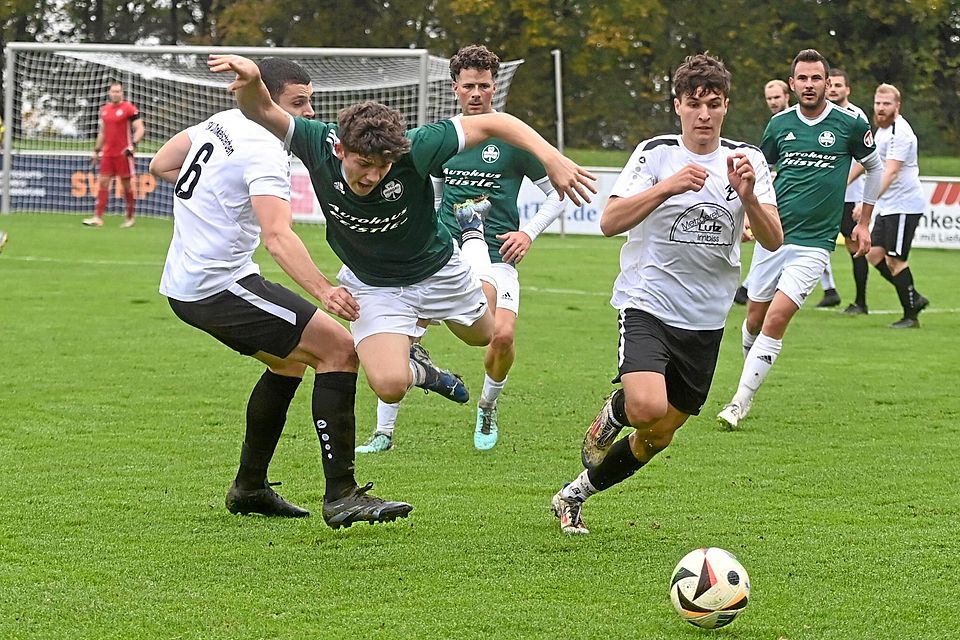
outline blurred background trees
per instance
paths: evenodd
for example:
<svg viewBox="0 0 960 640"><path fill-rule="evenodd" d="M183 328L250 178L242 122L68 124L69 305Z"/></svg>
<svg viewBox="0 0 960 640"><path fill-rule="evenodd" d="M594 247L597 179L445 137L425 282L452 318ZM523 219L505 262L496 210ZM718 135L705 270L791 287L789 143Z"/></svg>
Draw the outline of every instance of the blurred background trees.
<svg viewBox="0 0 960 640"><path fill-rule="evenodd" d="M108 0L5 0L0 6L0 46L13 41L133 43L215 45L427 48L436 55L449 56L466 43L483 42L505 59L526 59L512 86L507 109L531 123L549 139L554 135L554 90L552 49L562 50L566 143L574 147L632 148L641 138L678 128L672 110L670 74L686 55L706 51L723 58L735 78L725 135L757 142L769 116L762 95L766 80L787 77L792 58L801 48L818 48L834 66L846 69L852 78L852 100L870 114L874 87L881 82L896 84L903 94L903 110L919 134L924 154L954 155L960 144L960 1L924 0L901 3L884 0L797 0L788 3L751 0L716 0L709 2L650 0L378 0L234 0L156 0L152 2Z"/></svg>

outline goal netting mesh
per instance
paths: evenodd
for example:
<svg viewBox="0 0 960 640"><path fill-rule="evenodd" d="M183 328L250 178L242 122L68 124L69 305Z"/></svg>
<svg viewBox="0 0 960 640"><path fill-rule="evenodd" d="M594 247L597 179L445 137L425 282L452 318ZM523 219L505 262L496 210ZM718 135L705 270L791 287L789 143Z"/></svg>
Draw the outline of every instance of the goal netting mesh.
<svg viewBox="0 0 960 640"><path fill-rule="evenodd" d="M123 82L125 98L138 106L147 134L138 148L134 183L138 214L170 215L172 196L167 184L157 184L147 169L152 153L173 135L219 111L236 106L225 88L233 76L213 74L206 68L207 55L218 48L142 47L107 45L30 45L19 43L8 46L5 85L2 198L2 212L91 212L94 206L96 173L90 159L98 127L98 109L105 103L110 82ZM377 100L402 111L410 127L451 117L460 110L450 87L448 60L421 50L369 49L232 48L228 51L256 59L280 55L297 61L312 75L315 91L312 102L318 119L334 122L339 109L362 100ZM510 83L522 60L505 62L499 71L494 107L504 111ZM108 212L122 212L123 203L115 183Z"/></svg>

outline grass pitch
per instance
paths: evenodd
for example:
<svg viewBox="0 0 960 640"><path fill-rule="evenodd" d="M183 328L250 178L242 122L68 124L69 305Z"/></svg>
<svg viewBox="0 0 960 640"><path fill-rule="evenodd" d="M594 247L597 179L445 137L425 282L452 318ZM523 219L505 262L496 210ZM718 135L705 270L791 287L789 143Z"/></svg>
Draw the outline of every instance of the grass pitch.
<svg viewBox="0 0 960 640"><path fill-rule="evenodd" d="M11 240L0 256L0 461L0 638L700 638L710 634L680 621L669 603L667 585L673 565L692 548L717 545L735 553L753 578L752 602L739 619L714 635L742 639L944 638L953 634L960 546L958 361L960 357L960 252L917 250L910 256L918 286L932 301L918 331L892 331L885 326L899 317L893 288L871 272L868 317L847 318L834 311L803 309L787 333L784 350L742 431L720 432L712 419L733 392L739 375L741 306L732 311L717 373L702 416L691 419L664 453L626 482L590 500L583 511L591 536L563 538L548 505L553 492L580 471L579 440L610 388L616 365L616 315L607 303L621 240L544 236L522 266L523 300L518 328L518 359L500 405L502 440L492 452L472 448L474 409L415 392L403 403L395 451L357 459L359 481L375 480L375 493L415 504L409 520L331 531L321 519L322 475L309 413L309 379L296 398L270 475L285 496L316 513L302 522L230 516L222 503L238 459L246 397L263 368L176 319L156 289L171 231L170 221L143 219L132 230L120 230L115 217L102 229L87 229L73 216L14 215L0 219ZM481 354L437 328L426 340L436 361L464 373L475 396L482 381ZM337 270L319 227L297 228L328 275ZM362 380L358 397L358 440L375 425L375 399ZM840 251L832 258L845 305L852 296L849 259ZM259 259L266 277L289 282L264 252Z"/></svg>

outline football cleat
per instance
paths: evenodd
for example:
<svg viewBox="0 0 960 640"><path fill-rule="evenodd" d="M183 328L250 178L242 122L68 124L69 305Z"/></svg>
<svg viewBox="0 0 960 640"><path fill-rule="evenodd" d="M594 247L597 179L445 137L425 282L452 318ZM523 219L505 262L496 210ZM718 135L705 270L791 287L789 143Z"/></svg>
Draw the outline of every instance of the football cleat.
<svg viewBox="0 0 960 640"><path fill-rule="evenodd" d="M929 305L930 301L925 297L923 295L917 294L917 298L914 307L914 312L918 313L924 310Z"/></svg>
<svg viewBox="0 0 960 640"><path fill-rule="evenodd" d="M596 418L585 434L581 449L581 459L584 467L589 469L597 466L604 458L623 427L613 418L612 403L614 392L608 397Z"/></svg>
<svg viewBox="0 0 960 640"><path fill-rule="evenodd" d="M475 430L474 435L474 444L476 449L481 450L488 450L493 448L497 442L498 436L497 408L493 408L486 410L478 406Z"/></svg>
<svg viewBox="0 0 960 640"><path fill-rule="evenodd" d="M718 423L723 429L733 430L738 428L740 422L747 417L750 409L750 404L745 404L735 401L731 401L718 413L717 418Z"/></svg>
<svg viewBox="0 0 960 640"><path fill-rule="evenodd" d="M93 216L82 220L82 224L86 226L102 227L104 223L102 217Z"/></svg>
<svg viewBox="0 0 960 640"><path fill-rule="evenodd" d="M287 501L274 491L271 487L281 483L269 483L265 482L262 488L250 490L240 489L234 481L226 494L225 502L226 508L230 513L246 515L255 513L267 516L294 518L302 518L310 515L309 511Z"/></svg>
<svg viewBox="0 0 960 640"><path fill-rule="evenodd" d="M823 298L816 305L817 308L826 308L839 306L841 302L841 298L836 289L829 289L825 291Z"/></svg>
<svg viewBox="0 0 960 640"><path fill-rule="evenodd" d="M373 487L373 483L368 483L362 487L355 488L348 495L332 501L323 503L323 518L327 525L334 529L349 527L356 522L367 522L371 524L394 521L398 518L407 516L413 508L409 503L388 501L366 493Z"/></svg>
<svg viewBox="0 0 960 640"><path fill-rule="evenodd" d="M414 343L410 349L410 358L414 365L425 372L425 378L423 383L415 385L427 391L432 391L446 398L458 403L463 404L469 400L469 392L460 376L449 371L441 369L433 363L426 349L420 343Z"/></svg>
<svg viewBox="0 0 960 640"><path fill-rule="evenodd" d="M369 439L362 445L356 447L355 452L360 454L377 453L387 451L393 448L392 435L386 433L375 431Z"/></svg>
<svg viewBox="0 0 960 640"><path fill-rule="evenodd" d="M589 534L589 530L586 526L582 518L582 502L571 500L566 500L561 496L561 492L557 492L552 499L552 507L554 515L560 519L560 528L563 533L569 535L584 535Z"/></svg>
<svg viewBox="0 0 960 640"><path fill-rule="evenodd" d="M0 250L1 252L3 248L7 242L8 238L8 233L2 230L0 230Z"/></svg>
<svg viewBox="0 0 960 640"><path fill-rule="evenodd" d="M899 329L907 329L920 328L919 320L915 318L910 318L904 317L899 320L889 325L890 328Z"/></svg>
<svg viewBox="0 0 960 640"><path fill-rule="evenodd" d="M851 316L860 315L868 315L868 309L866 305L860 305L855 303L851 303L847 308L843 310L842 314Z"/></svg>
<svg viewBox="0 0 960 640"><path fill-rule="evenodd" d="M119 226L119 228L123 229L132 228L135 224L135 218L126 218Z"/></svg>
<svg viewBox="0 0 960 640"><path fill-rule="evenodd" d="M486 197L482 197L475 200L470 199L458 204L454 205L454 213L458 223L463 231L481 229L484 220L492 205Z"/></svg>

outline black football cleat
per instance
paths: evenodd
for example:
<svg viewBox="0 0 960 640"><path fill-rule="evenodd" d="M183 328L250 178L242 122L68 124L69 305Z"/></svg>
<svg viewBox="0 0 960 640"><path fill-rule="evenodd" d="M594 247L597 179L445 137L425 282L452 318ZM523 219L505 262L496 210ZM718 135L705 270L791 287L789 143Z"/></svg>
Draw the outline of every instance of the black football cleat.
<svg viewBox="0 0 960 640"><path fill-rule="evenodd" d="M275 517L298 518L306 517L310 515L309 511L287 501L273 490L270 483L265 483L262 488L250 490L241 489L233 482L226 495L225 503L229 513L247 515L253 513ZM274 486L280 483L274 483Z"/></svg>
<svg viewBox="0 0 960 640"><path fill-rule="evenodd" d="M366 493L373 487L373 483L368 483L362 487L355 488L346 496L324 503L323 508L323 517L327 525L334 529L349 527L356 522L367 522L371 524L394 521L398 518L407 516L413 508L409 503L388 501Z"/></svg>

